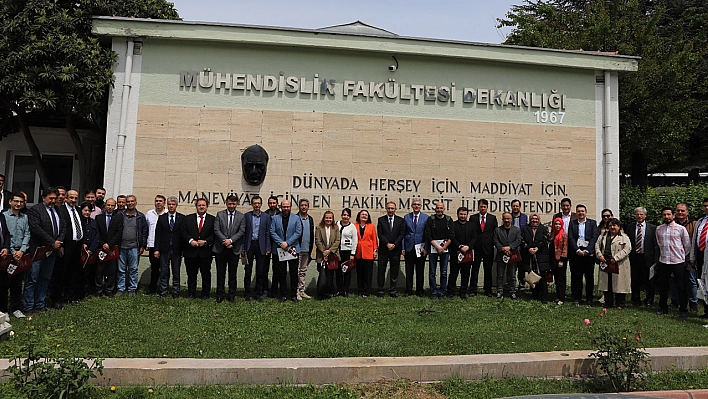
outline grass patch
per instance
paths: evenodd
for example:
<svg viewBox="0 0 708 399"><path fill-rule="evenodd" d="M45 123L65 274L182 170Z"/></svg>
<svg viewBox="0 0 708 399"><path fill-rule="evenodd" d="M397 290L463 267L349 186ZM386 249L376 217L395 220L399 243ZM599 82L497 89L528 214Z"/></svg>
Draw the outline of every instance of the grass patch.
<svg viewBox="0 0 708 399"><path fill-rule="evenodd" d="M377 398L394 399L481 399L544 394L589 393L599 393L598 386L592 379L545 379L508 378L499 380L490 379L475 381L451 380L436 384L420 384L408 381L398 381L359 385L337 384L319 387L311 386L291 386L287 385L257 386L234 385L230 386L156 387L117 387L114 392L109 388L98 388L96 392L95 398L128 399L153 398L170 399L222 399L226 398L235 399L369 399ZM708 389L708 369L698 372L675 371L650 375L644 390L671 390ZM7 383L0 385L0 397L15 397L12 387Z"/></svg>
<svg viewBox="0 0 708 399"><path fill-rule="evenodd" d="M688 346L708 346L708 334L696 334L704 322L698 318L657 317L652 309L641 308L619 311L611 309L601 318L602 308L551 304L545 305L527 300L501 301L484 297L435 301L425 298L336 298L326 301L307 300L298 304L288 302L281 304L272 299L259 303L239 300L235 303L167 298L139 295L131 297L89 299L61 310L50 310L36 315L31 322L37 331L40 344L69 346L70 355L85 357L257 358L458 355L592 349L593 329L604 325L619 329L642 329L642 343L647 347ZM13 357L15 349L12 341L0 342L0 354L7 358ZM27 338L22 320L12 319L18 342ZM589 328L583 322L587 317L592 323Z"/></svg>

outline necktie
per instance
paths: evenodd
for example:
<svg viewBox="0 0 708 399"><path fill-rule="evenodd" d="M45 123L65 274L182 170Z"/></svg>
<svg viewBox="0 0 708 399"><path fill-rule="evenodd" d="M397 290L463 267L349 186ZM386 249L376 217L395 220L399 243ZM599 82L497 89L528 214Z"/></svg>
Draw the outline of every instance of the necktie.
<svg viewBox="0 0 708 399"><path fill-rule="evenodd" d="M485 215L480 216L482 217L480 225L482 233L483 231L484 233L486 223L485 222Z"/></svg>
<svg viewBox="0 0 708 399"><path fill-rule="evenodd" d="M112 216L112 214L106 214L106 231L109 228Z"/></svg>
<svg viewBox="0 0 708 399"><path fill-rule="evenodd" d="M233 217L233 213L229 213L228 230L226 231L230 232L232 227Z"/></svg>
<svg viewBox="0 0 708 399"><path fill-rule="evenodd" d="M706 220L706 224L705 222L702 230L699 239L698 247L700 251L705 251L706 245L706 240L708 236L708 220Z"/></svg>
<svg viewBox="0 0 708 399"><path fill-rule="evenodd" d="M174 216L175 215L171 214L169 223L170 231L173 231L174 227Z"/></svg>
<svg viewBox="0 0 708 399"><path fill-rule="evenodd" d="M53 238L55 239L58 237L59 233L58 221L56 215L54 208L50 208L50 213L52 218Z"/></svg>
<svg viewBox="0 0 708 399"><path fill-rule="evenodd" d="M199 215L200 219L198 229L199 233L201 233L203 226L203 215Z"/></svg>
<svg viewBox="0 0 708 399"><path fill-rule="evenodd" d="M77 238L76 241L80 241L82 238L82 229L80 224L76 213L76 209L73 207L71 207L72 213L72 218L73 220Z"/></svg>
<svg viewBox="0 0 708 399"><path fill-rule="evenodd" d="M391 216L389 219L390 227L391 231L393 231L393 219Z"/></svg>
<svg viewBox="0 0 708 399"><path fill-rule="evenodd" d="M414 215L414 222L413 224L414 230L417 230L418 220L418 215Z"/></svg>
<svg viewBox="0 0 708 399"><path fill-rule="evenodd" d="M643 241L642 224L638 224L637 227L636 241L635 244L636 252L641 254L643 251Z"/></svg>

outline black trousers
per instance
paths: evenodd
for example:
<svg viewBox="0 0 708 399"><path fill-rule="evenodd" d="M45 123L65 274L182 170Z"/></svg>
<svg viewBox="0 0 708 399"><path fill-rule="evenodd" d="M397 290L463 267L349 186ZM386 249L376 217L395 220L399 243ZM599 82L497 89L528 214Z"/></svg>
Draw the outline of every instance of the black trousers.
<svg viewBox="0 0 708 399"><path fill-rule="evenodd" d="M343 273L341 267L344 262L350 259L351 255L351 250L340 250L340 258L339 267L336 271L335 276L337 293L341 295L348 295L349 290L351 282L351 272Z"/></svg>
<svg viewBox="0 0 708 399"><path fill-rule="evenodd" d="M116 277L118 260L112 260L107 262L96 262L96 276L95 280L96 290L96 295L99 296L103 295L112 296L115 294L116 286ZM104 281L105 283L105 289L104 286Z"/></svg>
<svg viewBox="0 0 708 399"><path fill-rule="evenodd" d="M172 291L173 296L179 295L180 285L180 281L181 251L175 252L171 245L167 251L161 251L160 256L161 266L160 273L159 292L161 296L166 296L168 292L169 278L171 273L173 278Z"/></svg>
<svg viewBox="0 0 708 399"><path fill-rule="evenodd" d="M154 248L148 248L148 254L150 266L150 277L149 284L148 293L153 294L158 292L158 287L160 275L161 265L160 258L154 258Z"/></svg>
<svg viewBox="0 0 708 399"><path fill-rule="evenodd" d="M619 307L625 307L626 294L622 293L614 293L613 288L613 279L619 276L613 273L612 273L608 273L608 290L604 291L605 301L605 305L608 307L612 307L616 305Z"/></svg>
<svg viewBox="0 0 708 399"><path fill-rule="evenodd" d="M546 275L547 271L544 270L540 272L541 279L539 281L532 290L532 298L539 300L544 303L548 301L548 283L546 279ZM518 284L520 285L523 283L519 282ZM526 272L524 272L525 277Z"/></svg>
<svg viewBox="0 0 708 399"><path fill-rule="evenodd" d="M271 285L269 293L270 297L274 298L278 297L279 289L279 285L278 280L276 277L276 263L279 262L277 252L277 248L273 246L273 251L271 254L271 256L266 259L267 264L266 265L266 272L268 272L272 266L273 271Z"/></svg>
<svg viewBox="0 0 708 399"><path fill-rule="evenodd" d="M571 279L571 293L574 301L582 302L583 278L585 279L585 295L586 301L593 301L595 260L594 256L589 255L587 256L574 256L571 261L570 265Z"/></svg>
<svg viewBox="0 0 708 399"><path fill-rule="evenodd" d="M357 266L355 270L357 277L357 286L359 295L369 295L371 289L373 274L373 265L374 261L372 260L356 259L356 264Z"/></svg>
<svg viewBox="0 0 708 399"><path fill-rule="evenodd" d="M566 300L567 278L567 270L568 262L567 260L563 261L563 266L561 267L558 266L558 261L552 258L551 263L551 267L553 272L554 280L556 291L556 296L557 300L565 302Z"/></svg>
<svg viewBox="0 0 708 399"><path fill-rule="evenodd" d="M288 298L287 281L287 276L289 273L290 281L290 286L289 295L291 299L296 298L297 294L298 276L297 276L299 265L299 259L295 259L284 261L277 260L277 252L275 255L273 266L273 284L279 286L280 298ZM271 292L275 294L275 291Z"/></svg>
<svg viewBox="0 0 708 399"><path fill-rule="evenodd" d="M484 273L484 278L483 289L485 295L492 295L493 275L494 254L485 255L481 248L475 248L475 258L473 262L470 279L471 279L469 290L470 294L476 294L478 287L478 276L480 268L480 264L482 264ZM498 282L498 284L504 284L504 282Z"/></svg>
<svg viewBox="0 0 708 399"><path fill-rule="evenodd" d="M684 262L677 264L670 264L658 263L659 271L658 269L660 286L660 299L659 303L661 311L668 312L668 293L672 273L679 292L679 308L680 312L687 312L688 298L684 276L686 264Z"/></svg>
<svg viewBox="0 0 708 399"><path fill-rule="evenodd" d="M239 255L234 253L232 249L224 248L221 252L216 254L215 258L216 264L217 283L216 284L216 297L223 299L225 296L225 289L227 270L228 272L228 299L234 299L236 295L237 281L237 271L239 259Z"/></svg>
<svg viewBox="0 0 708 399"><path fill-rule="evenodd" d="M206 256L204 257L185 257L184 259L187 275L187 280L188 296L196 297L197 278L199 273L201 274L202 280L201 298L208 298L211 290L211 272L212 256Z"/></svg>
<svg viewBox="0 0 708 399"><path fill-rule="evenodd" d="M25 272L22 272L11 277L4 271L0 271L0 311L6 313L11 313L17 310L24 311L22 282L24 282ZM8 305L8 289L9 291L9 308Z"/></svg>
<svg viewBox="0 0 708 399"><path fill-rule="evenodd" d="M415 275L415 294L420 297L424 296L424 273L426 256L417 257L415 250L412 251L407 251L404 256L405 260L406 280L406 294L410 295L413 294L413 280Z"/></svg>
<svg viewBox="0 0 708 399"><path fill-rule="evenodd" d="M384 247L379 250L378 257L378 271L377 275L378 289L378 293L383 293L385 284L386 266L387 262L390 266L389 271L389 292L393 294L396 293L396 289L400 270L400 264L401 250L398 246L391 251Z"/></svg>
<svg viewBox="0 0 708 399"><path fill-rule="evenodd" d="M636 306L642 303L641 292L642 288L646 288L646 295L645 299L647 303L653 303L655 294L655 283L656 279L649 280L649 270L652 265L647 265L645 258L643 254L631 253L629 257L630 259L631 281L631 297L632 303Z"/></svg>
<svg viewBox="0 0 708 399"><path fill-rule="evenodd" d="M449 269L447 285L446 290L446 294L448 297L452 297L455 295L457 288L457 280L460 275L460 265L458 264L457 253L456 251L451 251L449 258ZM469 278L469 268L468 270L468 280ZM462 287L460 287L460 292L462 292Z"/></svg>
<svg viewBox="0 0 708 399"><path fill-rule="evenodd" d="M249 250L246 255L247 257L247 264L245 267L244 286L245 292L245 296L250 296L250 283L254 260L256 265L255 293L255 297L261 297L264 293L264 289L267 293L268 283L268 257L262 254L261 254L258 240L251 241Z"/></svg>
<svg viewBox="0 0 708 399"><path fill-rule="evenodd" d="M79 243L71 241L64 249L64 255L57 258L52 274L51 283L51 298L55 304L78 300L77 292L77 273L84 273L80 265L81 247Z"/></svg>

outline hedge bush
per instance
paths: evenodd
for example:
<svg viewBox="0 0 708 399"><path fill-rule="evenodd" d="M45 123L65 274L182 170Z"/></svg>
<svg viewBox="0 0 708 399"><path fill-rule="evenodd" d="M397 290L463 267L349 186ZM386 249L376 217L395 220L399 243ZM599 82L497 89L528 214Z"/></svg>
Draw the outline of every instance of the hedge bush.
<svg viewBox="0 0 708 399"><path fill-rule="evenodd" d="M679 203L687 203L690 217L695 220L705 215L702 204L704 199L708 198L708 184L693 184L695 185L663 187L654 188L650 187L642 188L630 185L622 185L620 189L620 218L623 224L634 222L634 209L641 206L647 208L647 221L657 224L661 224L661 208L668 206L674 208Z"/></svg>

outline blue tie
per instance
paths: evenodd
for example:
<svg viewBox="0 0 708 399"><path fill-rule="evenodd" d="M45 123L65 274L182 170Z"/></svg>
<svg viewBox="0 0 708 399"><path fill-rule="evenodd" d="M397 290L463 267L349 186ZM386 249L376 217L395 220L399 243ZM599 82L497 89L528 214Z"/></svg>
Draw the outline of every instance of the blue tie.
<svg viewBox="0 0 708 399"><path fill-rule="evenodd" d="M170 215L170 223L169 221L170 230L173 231L174 225L174 215Z"/></svg>
<svg viewBox="0 0 708 399"><path fill-rule="evenodd" d="M106 227L107 231L110 225L112 214L106 214Z"/></svg>

